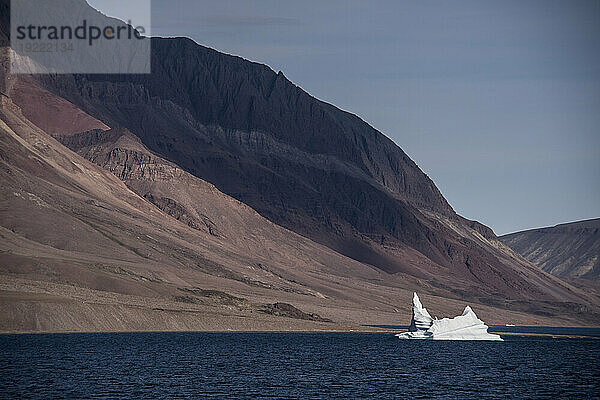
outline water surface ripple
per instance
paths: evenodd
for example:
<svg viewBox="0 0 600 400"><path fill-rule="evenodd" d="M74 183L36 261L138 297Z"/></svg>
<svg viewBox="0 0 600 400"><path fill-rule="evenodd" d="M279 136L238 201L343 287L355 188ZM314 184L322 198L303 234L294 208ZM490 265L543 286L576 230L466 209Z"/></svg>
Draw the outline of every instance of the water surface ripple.
<svg viewBox="0 0 600 400"><path fill-rule="evenodd" d="M0 335L0 398L170 398L379 398L482 398L486 399L521 398L600 398L600 340L505 337L506 342L466 342L402 341L389 334L319 333L116 333L98 334Z"/></svg>

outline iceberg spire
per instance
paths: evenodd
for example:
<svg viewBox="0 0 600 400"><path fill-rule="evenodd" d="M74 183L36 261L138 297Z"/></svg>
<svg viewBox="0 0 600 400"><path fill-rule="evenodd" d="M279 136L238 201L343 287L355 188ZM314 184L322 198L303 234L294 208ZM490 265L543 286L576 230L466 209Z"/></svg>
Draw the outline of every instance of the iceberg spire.
<svg viewBox="0 0 600 400"><path fill-rule="evenodd" d="M409 331L414 332L421 330L425 331L431 327L433 320L426 308L423 307L418 296L416 292L413 295L413 299L412 316L411 323L409 327Z"/></svg>

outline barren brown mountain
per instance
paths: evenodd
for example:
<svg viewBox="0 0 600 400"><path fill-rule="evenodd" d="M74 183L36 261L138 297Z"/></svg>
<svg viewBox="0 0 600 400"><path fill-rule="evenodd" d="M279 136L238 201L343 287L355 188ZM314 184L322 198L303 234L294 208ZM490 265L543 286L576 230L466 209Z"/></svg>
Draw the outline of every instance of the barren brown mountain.
<svg viewBox="0 0 600 400"><path fill-rule="evenodd" d="M499 239L525 258L545 271L564 278L581 278L595 280L600 279L600 219L587 220L557 225L553 227L535 229L504 235Z"/></svg>
<svg viewBox="0 0 600 400"><path fill-rule="evenodd" d="M267 67L202 47L187 39L153 39L152 75L111 76L91 75L18 76L2 75L0 165L2 250L0 254L2 330L275 329L360 329L363 324L394 324L407 319L411 290L422 292L439 315L456 314L467 300L489 322L565 324L597 324L599 299L536 268L503 245L489 228L456 215L432 182L398 146L357 117L315 99ZM8 4L1 0L3 16Z"/></svg>

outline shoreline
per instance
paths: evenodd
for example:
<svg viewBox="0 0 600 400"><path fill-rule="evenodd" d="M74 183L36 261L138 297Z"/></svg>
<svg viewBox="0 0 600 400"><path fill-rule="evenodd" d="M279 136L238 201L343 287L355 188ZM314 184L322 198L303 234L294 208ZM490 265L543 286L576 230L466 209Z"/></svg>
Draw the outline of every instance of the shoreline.
<svg viewBox="0 0 600 400"><path fill-rule="evenodd" d="M0 336L19 335L59 335L82 334L112 334L121 333L125 334L144 333L208 333L221 334L226 333L237 334L241 333L252 334L262 334L266 333L285 334L305 334L309 333L324 334L336 333L359 334L394 334L406 332L406 329L327 329L299 330L237 330L231 329L229 330L150 330L96 331L4 331L0 332ZM541 337L563 339L593 339L600 340L598 336L567 334L538 333L520 332L494 332L490 332L502 336L525 337ZM572 327L579 328L600 329L600 327ZM555 328L551 326L538 326L542 328Z"/></svg>

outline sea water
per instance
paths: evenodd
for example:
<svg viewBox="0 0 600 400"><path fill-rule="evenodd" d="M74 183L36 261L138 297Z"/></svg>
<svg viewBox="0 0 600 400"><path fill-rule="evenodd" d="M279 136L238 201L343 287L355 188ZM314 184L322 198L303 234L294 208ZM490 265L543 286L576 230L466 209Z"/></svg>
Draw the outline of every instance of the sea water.
<svg viewBox="0 0 600 400"><path fill-rule="evenodd" d="M0 335L0 398L244 398L461 398L600 398L600 340L504 336L505 342L470 342L402 341L389 334L337 333L115 333L111 334L70 334Z"/></svg>

